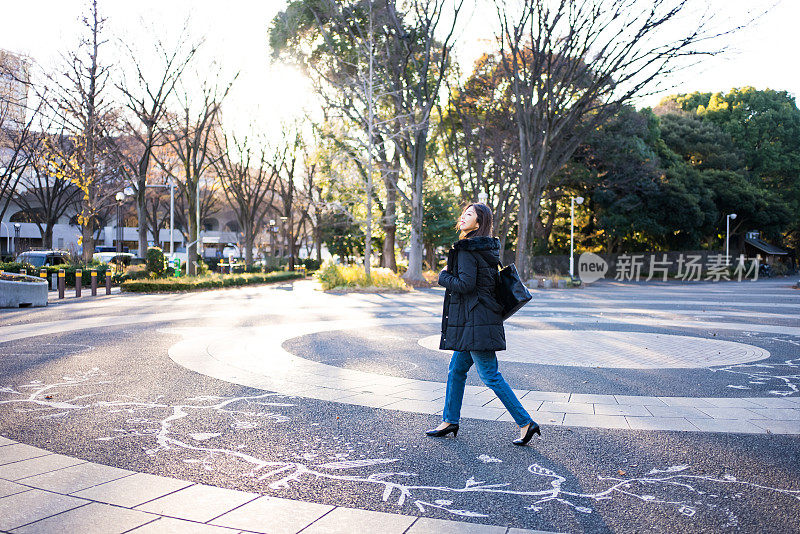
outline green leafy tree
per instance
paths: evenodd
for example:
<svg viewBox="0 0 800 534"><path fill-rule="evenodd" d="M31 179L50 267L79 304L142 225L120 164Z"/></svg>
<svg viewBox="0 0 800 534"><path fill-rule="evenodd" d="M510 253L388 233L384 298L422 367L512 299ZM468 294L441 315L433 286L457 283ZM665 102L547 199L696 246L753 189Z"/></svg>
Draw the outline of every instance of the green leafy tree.
<svg viewBox="0 0 800 534"><path fill-rule="evenodd" d="M327 211L322 214L321 239L326 245L330 253L338 256L348 263L354 262L354 258L363 254L365 243L365 236L363 230L348 214L341 211Z"/></svg>
<svg viewBox="0 0 800 534"><path fill-rule="evenodd" d="M714 123L729 135L737 149L741 151L745 168L761 181L761 185L775 194L762 197L766 200L778 198L785 205L779 211L800 212L800 114L795 99L787 91L759 90L752 87L735 88L727 93L696 93L676 95L667 99L676 103L682 110L694 113L704 120ZM788 221L783 234L796 249L800 243L800 218L795 216ZM776 213L774 217L766 217L759 226L774 232L774 219L782 217ZM732 210L738 214L741 209L735 206Z"/></svg>

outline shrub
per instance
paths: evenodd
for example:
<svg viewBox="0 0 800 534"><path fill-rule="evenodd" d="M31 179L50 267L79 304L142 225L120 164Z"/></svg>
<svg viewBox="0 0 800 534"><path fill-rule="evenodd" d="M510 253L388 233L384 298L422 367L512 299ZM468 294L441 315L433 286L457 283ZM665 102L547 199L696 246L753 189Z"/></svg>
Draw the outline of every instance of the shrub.
<svg viewBox="0 0 800 534"><path fill-rule="evenodd" d="M322 285L324 290L355 288L370 288L400 291L406 291L410 290L406 283L394 272L386 268L371 268L371 277L367 277L363 267L358 265L346 266L336 264L330 261L325 261L314 276Z"/></svg>
<svg viewBox="0 0 800 534"><path fill-rule="evenodd" d="M49 281L52 275L58 273L60 269L64 269L65 273L65 287L75 287L76 270L82 269L82 287L88 287L91 282L91 277L90 270L97 270L97 276L98 284L104 284L106 272L111 272L111 266L107 264L92 263L88 264L77 263L68 265L56 266L49 266L44 268L47 273L47 280ZM15 273L19 273L21 269L26 269L29 275L38 276L40 269L29 264L18 262L10 262L6 263L0 263L0 271Z"/></svg>
<svg viewBox="0 0 800 534"><path fill-rule="evenodd" d="M121 285L124 292L164 292L187 291L228 287L234 287L247 285L272 283L289 280L303 278L303 274L295 272L276 272L268 273L200 276L192 277L133 280L126 281Z"/></svg>
<svg viewBox="0 0 800 534"><path fill-rule="evenodd" d="M146 254L146 271L153 277L162 277L166 273L167 267L167 260L161 248L157 247L148 247Z"/></svg>
<svg viewBox="0 0 800 534"><path fill-rule="evenodd" d="M302 262L306 269L306 270L310 272L319 270L322 264L322 261L315 259L309 258L305 258Z"/></svg>
<svg viewBox="0 0 800 534"><path fill-rule="evenodd" d="M124 272L114 277L114 281L120 283L129 280L138 280L148 278L149 274L145 266L141 265L131 265L125 268Z"/></svg>

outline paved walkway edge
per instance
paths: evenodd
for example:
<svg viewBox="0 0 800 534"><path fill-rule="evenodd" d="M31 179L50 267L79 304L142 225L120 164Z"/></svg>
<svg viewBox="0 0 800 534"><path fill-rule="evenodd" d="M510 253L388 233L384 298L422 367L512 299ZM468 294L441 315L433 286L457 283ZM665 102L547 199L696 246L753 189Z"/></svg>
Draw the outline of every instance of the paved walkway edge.
<svg viewBox="0 0 800 534"><path fill-rule="evenodd" d="M435 519L319 504L215 487L176 479L135 472L80 460L16 442L0 436L0 531L8 532L107 531L102 527L113 525L114 532L129 532L139 534L179 531L199 534L272 533L301 533L327 532L332 526L338 531L344 528L353 532L363 531L365 525L374 525L378 531L388 534L458 533L475 534L548 534L544 531Z"/></svg>

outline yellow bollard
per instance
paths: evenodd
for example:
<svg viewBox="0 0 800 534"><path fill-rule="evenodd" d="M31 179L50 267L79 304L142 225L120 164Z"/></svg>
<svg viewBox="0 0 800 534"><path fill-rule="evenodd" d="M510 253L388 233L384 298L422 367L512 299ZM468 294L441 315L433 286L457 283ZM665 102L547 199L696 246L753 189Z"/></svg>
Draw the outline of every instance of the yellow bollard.
<svg viewBox="0 0 800 534"><path fill-rule="evenodd" d="M90 271L91 281L91 295L96 297L97 293L97 272L94 268Z"/></svg>
<svg viewBox="0 0 800 534"><path fill-rule="evenodd" d="M82 270L77 268L75 275L75 297L77 298L81 297L82 287Z"/></svg>
<svg viewBox="0 0 800 534"><path fill-rule="evenodd" d="M65 293L65 272L63 269L59 269L58 276L58 285L59 299L64 299Z"/></svg>

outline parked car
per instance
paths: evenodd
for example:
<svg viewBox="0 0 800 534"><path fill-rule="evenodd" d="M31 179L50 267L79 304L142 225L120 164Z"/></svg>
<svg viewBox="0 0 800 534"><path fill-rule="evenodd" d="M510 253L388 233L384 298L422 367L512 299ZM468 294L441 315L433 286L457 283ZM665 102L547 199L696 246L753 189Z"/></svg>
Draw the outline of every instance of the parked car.
<svg viewBox="0 0 800 534"><path fill-rule="evenodd" d="M112 263L126 266L130 265L135 256L131 253L103 252L97 252L93 254L93 260L103 263Z"/></svg>
<svg viewBox="0 0 800 534"><path fill-rule="evenodd" d="M65 265L69 263L69 255L67 251L49 250L43 250L41 251L27 251L22 253L17 256L16 261L32 265L37 268L49 266Z"/></svg>

